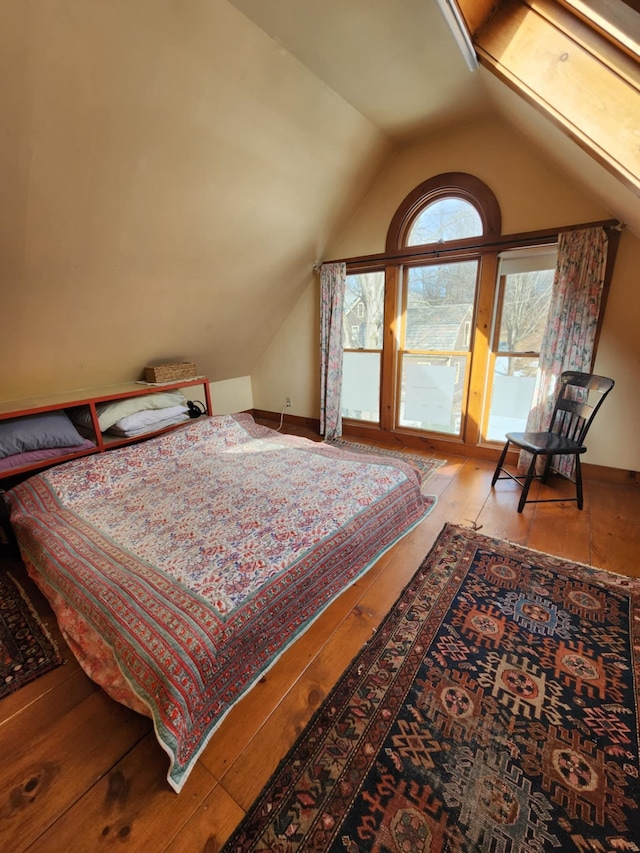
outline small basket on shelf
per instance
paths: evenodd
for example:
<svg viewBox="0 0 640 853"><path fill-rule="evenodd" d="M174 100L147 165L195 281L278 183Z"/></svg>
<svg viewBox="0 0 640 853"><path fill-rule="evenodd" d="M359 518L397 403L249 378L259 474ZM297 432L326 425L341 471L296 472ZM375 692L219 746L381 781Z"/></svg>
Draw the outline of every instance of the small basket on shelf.
<svg viewBox="0 0 640 853"><path fill-rule="evenodd" d="M195 363L184 362L151 366L144 367L144 378L146 382L155 384L172 382L191 379L197 376Z"/></svg>

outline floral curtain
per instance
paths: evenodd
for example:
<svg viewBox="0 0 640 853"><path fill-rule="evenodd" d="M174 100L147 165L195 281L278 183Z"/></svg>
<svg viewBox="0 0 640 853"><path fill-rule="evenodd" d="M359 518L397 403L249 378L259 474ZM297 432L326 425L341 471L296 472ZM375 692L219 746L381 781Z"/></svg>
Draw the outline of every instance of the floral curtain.
<svg viewBox="0 0 640 853"><path fill-rule="evenodd" d="M322 265L320 275L321 297L321 393L320 430L327 440L339 437L342 433L341 399L343 349L343 317L346 276L346 263L329 263Z"/></svg>
<svg viewBox="0 0 640 853"><path fill-rule="evenodd" d="M543 431L549 428L559 375L567 369L591 373L607 259L608 239L604 228L599 227L560 233L558 245L558 257L546 330L543 337L533 404L526 426L528 432ZM573 457L566 457L558 467L565 476L571 476L574 465ZM520 456L520 467L525 467L531 457L523 451Z"/></svg>

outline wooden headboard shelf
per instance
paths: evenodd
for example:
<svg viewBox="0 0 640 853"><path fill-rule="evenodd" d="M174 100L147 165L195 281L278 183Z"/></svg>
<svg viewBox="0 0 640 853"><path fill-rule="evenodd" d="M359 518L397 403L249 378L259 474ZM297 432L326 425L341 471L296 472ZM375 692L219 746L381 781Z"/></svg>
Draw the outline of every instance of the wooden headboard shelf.
<svg viewBox="0 0 640 853"><path fill-rule="evenodd" d="M95 447L13 468L0 472L0 480L39 470L75 458L100 452L137 441L176 428L176 426L150 432L135 438L128 438L106 435L100 431L96 406L103 403L168 391L185 389L197 386L202 387L203 401L207 415L212 415L212 409L209 380L205 377L201 376L191 379L154 385L140 382L132 382L98 388L83 389L38 397L16 399L11 401L0 401L0 420L15 418L42 413L88 406L90 411L93 428L88 437L95 442Z"/></svg>

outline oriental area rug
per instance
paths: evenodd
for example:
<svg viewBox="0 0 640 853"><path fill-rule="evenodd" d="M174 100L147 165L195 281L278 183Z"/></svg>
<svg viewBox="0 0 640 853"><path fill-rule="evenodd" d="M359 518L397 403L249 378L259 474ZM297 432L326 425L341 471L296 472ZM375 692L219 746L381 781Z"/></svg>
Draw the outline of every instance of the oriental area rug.
<svg viewBox="0 0 640 853"><path fill-rule="evenodd" d="M553 850L605 853L640 850L640 796L638 746L638 686L640 682L640 581L576 564L446 524L430 553L381 626L323 703L223 851L313 851L399 853L490 851L494 853L542 853Z"/></svg>
<svg viewBox="0 0 640 853"><path fill-rule="evenodd" d="M379 456L394 458L409 463L418 470L421 478L422 487L439 468L446 464L446 460L439 459L402 451L354 442L338 438L330 440L327 444L358 453L375 454Z"/></svg>
<svg viewBox="0 0 640 853"><path fill-rule="evenodd" d="M9 574L0 573L0 699L64 662L46 628L40 620L26 594L19 585Z"/></svg>

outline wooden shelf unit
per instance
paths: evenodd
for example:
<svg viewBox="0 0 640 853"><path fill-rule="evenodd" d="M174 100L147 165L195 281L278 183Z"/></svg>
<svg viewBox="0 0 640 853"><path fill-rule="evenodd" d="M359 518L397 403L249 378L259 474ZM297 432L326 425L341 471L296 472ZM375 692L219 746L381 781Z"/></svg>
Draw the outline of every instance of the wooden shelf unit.
<svg viewBox="0 0 640 853"><path fill-rule="evenodd" d="M0 480L52 466L68 460L105 451L157 435L178 428L179 424L159 430L152 430L134 438L111 435L106 436L100 431L96 406L102 403L144 396L152 394L201 386L207 415L212 415L212 407L209 380L202 376L197 378L156 385L139 382L132 382L109 386L85 389L36 397L24 398L8 401L0 401L0 420L60 410L65 410L88 406L91 414L93 429L89 438L96 442L95 447L70 454L57 456L0 472Z"/></svg>

